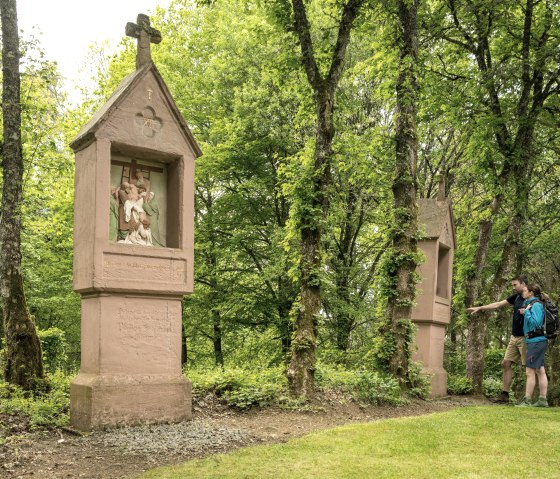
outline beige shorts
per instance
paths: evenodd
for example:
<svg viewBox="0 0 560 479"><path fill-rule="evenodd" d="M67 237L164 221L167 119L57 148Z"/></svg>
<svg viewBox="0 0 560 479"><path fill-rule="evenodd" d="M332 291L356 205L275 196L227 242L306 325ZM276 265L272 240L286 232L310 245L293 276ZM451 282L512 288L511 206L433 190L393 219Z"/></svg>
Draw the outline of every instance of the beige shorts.
<svg viewBox="0 0 560 479"><path fill-rule="evenodd" d="M504 360L517 363L517 364L521 363L522 366L525 366L526 357L527 349L527 345L525 341L525 337L521 336L522 337L511 336L510 340L505 353Z"/></svg>

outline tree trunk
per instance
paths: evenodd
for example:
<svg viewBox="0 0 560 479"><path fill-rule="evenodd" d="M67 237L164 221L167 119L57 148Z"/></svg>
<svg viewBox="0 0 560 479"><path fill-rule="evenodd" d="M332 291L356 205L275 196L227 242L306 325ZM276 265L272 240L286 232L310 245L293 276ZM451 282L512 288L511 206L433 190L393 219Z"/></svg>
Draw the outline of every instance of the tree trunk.
<svg viewBox="0 0 560 479"><path fill-rule="evenodd" d="M389 364L390 371L397 377L402 385L406 384L410 354L409 341L411 313L415 296L415 285L414 276L417 264L417 202L417 157L418 141L416 128L417 78L416 72L418 51L417 26L417 18L418 0L409 1L398 0L398 10L401 36L400 41L399 75L397 81L396 130L395 134L396 146L396 163L395 178L392 188L394 199L395 216L392 237L395 266L391 280L395 290L389 300L388 315L394 342L394 351Z"/></svg>
<svg viewBox="0 0 560 479"><path fill-rule="evenodd" d="M320 291L318 273L320 265L320 232L318 228L313 229L306 227L301 229L302 256L300 265L301 275L300 301L298 307L298 312L294 324L294 335L291 346L292 350L291 360L288 369L287 374L291 396L311 399L314 394L314 379L316 356L317 319L321 305Z"/></svg>
<svg viewBox="0 0 560 479"><path fill-rule="evenodd" d="M334 95L343 70L344 61L353 23L363 0L348 0L344 7L339 25L337 41L332 56L329 72L324 78L321 74L314 55L309 22L303 0L292 0L296 32L300 43L303 62L309 83L313 90L317 114L317 127L312 178L312 193L309 198L302 199L306 204L301 206L299 221L301 244L300 273L301 277L299 302L296 306L298 310L295 316L291 359L287 372L290 394L295 397L313 398L314 392L314 379L316 356L317 319L321 306L320 286L321 250L321 233L323 217L327 207L326 189L330 181L330 173L332 154L332 142L335 131L333 119L333 111Z"/></svg>
<svg viewBox="0 0 560 479"><path fill-rule="evenodd" d="M490 216L479 224L479 236L472 269L468 275L465 286L465 308L469 308L473 306L478 299L479 291L479 286L482 281L482 271L486 264L486 259L492 234L494 219L497 215L502 202L502 196L500 193L493 198L490 209ZM484 367L484 345L487 332L488 318L488 313L477 313L479 314L469 316L466 350L466 369L467 377L471 379L473 383L473 388L476 393L482 393L482 386Z"/></svg>
<svg viewBox="0 0 560 479"><path fill-rule="evenodd" d="M212 310L213 334L213 347L215 360L215 364L223 368L224 366L224 360L222 346L222 336L221 319L220 314L216 309Z"/></svg>
<svg viewBox="0 0 560 479"><path fill-rule="evenodd" d="M295 301L295 297L291 281L287 273L277 278L278 296L278 305L277 307L279 319L279 323L278 327L280 335L282 354L287 362L291 347L293 328L292 322L290 318L290 312Z"/></svg>
<svg viewBox="0 0 560 479"><path fill-rule="evenodd" d="M0 221L0 292L2 299L3 318L6 336L6 361L5 380L29 390L36 388L36 381L43 378L43 370L41 348L33 320L29 313L24 292L21 270L21 213L23 164L21 140L21 116L19 62L19 46L16 0L0 0L0 10L2 30L3 87L2 102L4 144L3 149L3 176L2 213Z"/></svg>
<svg viewBox="0 0 560 479"><path fill-rule="evenodd" d="M344 221L341 225L341 231L338 244L338 252L332 263L331 267L335 275L336 295L336 301L333 310L336 340L336 348L342 352L347 351L350 345L350 335L355 323L355 315L353 311L350 291L351 287L350 271L354 262L354 246L363 222L361 213L356 219L356 211L359 206L358 195L355 188L347 184L346 211Z"/></svg>

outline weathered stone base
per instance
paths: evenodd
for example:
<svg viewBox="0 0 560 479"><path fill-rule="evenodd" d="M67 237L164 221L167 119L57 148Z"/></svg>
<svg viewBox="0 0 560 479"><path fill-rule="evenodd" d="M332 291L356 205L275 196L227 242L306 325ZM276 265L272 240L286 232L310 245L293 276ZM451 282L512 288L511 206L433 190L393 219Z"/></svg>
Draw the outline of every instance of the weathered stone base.
<svg viewBox="0 0 560 479"><path fill-rule="evenodd" d="M80 373L71 384L71 423L74 428L83 431L90 431L94 429L103 429L120 426L150 423L166 423L178 422L192 418L192 400L191 383L181 375L168 376L128 375L101 375Z"/></svg>
<svg viewBox="0 0 560 479"><path fill-rule="evenodd" d="M415 338L417 350L413 356L413 360L422 362L423 367L422 371L430 378L431 389L430 398L439 397L447 395L447 374L443 367L445 328L444 324L426 321L420 322L416 322L417 329Z"/></svg>
<svg viewBox="0 0 560 479"><path fill-rule="evenodd" d="M442 368L438 369L422 368L422 373L429 377L431 389L430 392L430 397L433 398L445 396L447 395L447 372Z"/></svg>

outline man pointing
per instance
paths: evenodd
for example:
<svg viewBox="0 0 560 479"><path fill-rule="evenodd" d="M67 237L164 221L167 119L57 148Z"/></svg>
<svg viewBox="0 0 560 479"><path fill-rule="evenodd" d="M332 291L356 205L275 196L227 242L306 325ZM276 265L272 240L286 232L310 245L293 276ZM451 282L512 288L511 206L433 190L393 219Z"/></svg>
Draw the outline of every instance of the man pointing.
<svg viewBox="0 0 560 479"><path fill-rule="evenodd" d="M523 316L520 311L522 309L524 300L521 294L523 290L527 285L528 281L526 275L519 275L512 280L512 284L513 294L506 299L501 301L467 309L472 315L482 311L494 310L506 306L513 306L513 312L512 333L502 362L503 376L503 390L493 401L499 403L509 404L509 391L513 376L512 363L516 363L525 366L526 350L526 346L523 329Z"/></svg>

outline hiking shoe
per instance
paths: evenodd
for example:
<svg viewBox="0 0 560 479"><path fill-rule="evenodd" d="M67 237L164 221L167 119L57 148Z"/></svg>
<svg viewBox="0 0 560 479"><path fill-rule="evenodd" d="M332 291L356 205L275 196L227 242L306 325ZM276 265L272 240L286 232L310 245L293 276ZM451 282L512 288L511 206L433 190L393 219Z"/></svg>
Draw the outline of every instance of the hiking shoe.
<svg viewBox="0 0 560 479"><path fill-rule="evenodd" d="M536 407L543 407L548 408L549 406L546 398L539 398L537 402L536 402L531 406Z"/></svg>
<svg viewBox="0 0 560 479"><path fill-rule="evenodd" d="M530 401L530 398L525 397L515 406L518 407L532 407L532 405Z"/></svg>
<svg viewBox="0 0 560 479"><path fill-rule="evenodd" d="M509 397L509 393L506 393L502 391L502 392L495 397L496 398L491 398L490 401L494 403L505 404L509 404L510 400Z"/></svg>

